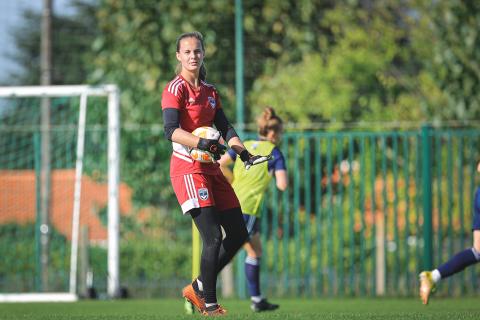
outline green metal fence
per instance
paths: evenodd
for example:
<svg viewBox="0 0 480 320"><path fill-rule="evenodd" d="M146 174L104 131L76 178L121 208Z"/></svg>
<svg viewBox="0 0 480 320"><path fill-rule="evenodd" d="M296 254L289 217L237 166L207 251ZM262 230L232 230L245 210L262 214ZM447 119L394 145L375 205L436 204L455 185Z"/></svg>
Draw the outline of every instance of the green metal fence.
<svg viewBox="0 0 480 320"><path fill-rule="evenodd" d="M475 183L476 162L479 158L480 130L437 130L425 127L415 131L389 132L285 133L281 148L288 161L289 187L284 193L277 191L273 182L268 191L261 220L263 250L261 282L268 295L322 296L351 295L361 296L376 295L415 295L418 289L417 278L421 270L439 265L456 252L471 245L471 219ZM475 271L472 267L468 272L455 276L439 289L439 294L462 294L475 292ZM241 252L236 263L237 292L241 297L246 295L243 265L245 254Z"/></svg>
<svg viewBox="0 0 480 320"><path fill-rule="evenodd" d="M437 266L456 252L471 245L471 220L474 190L477 185L476 163L479 158L480 130L443 130L426 127L418 130L381 132L316 132L286 133L280 147L287 158L289 186L285 192L278 191L272 183L268 191L261 220L264 255L262 261L262 286L267 296L333 296L416 295L418 286L417 277L421 269ZM140 207L122 215L121 279L135 296L174 296L189 279L190 220L182 215L169 185L168 170L170 146L158 126L122 130L122 181L132 189L132 200ZM0 224L0 251L5 259L0 264L0 292L43 290L39 281L38 230L37 220L31 218L27 224L17 219L3 220ZM30 185L38 187L39 136L36 124L38 118L27 108L15 112L16 118L10 122L4 112L0 129L0 174L31 174ZM73 169L76 129L76 113L63 117L62 107L54 115L70 120L71 126L60 126L51 134L54 140L53 169ZM50 290L66 290L70 246L67 234L59 231L53 237L50 249L52 281L49 285ZM105 170L105 127L91 127L87 132L85 175L95 177L100 181ZM475 267L444 282L439 288L439 295L459 295L477 292ZM24 212L34 213L38 190L30 192L5 186L0 191L2 205L11 196ZM106 283L105 248L93 245L91 257L96 283ZM236 260L236 289L239 296L247 295L243 270L244 252ZM1 219L13 209L2 206ZM145 215L145 203L150 204L151 216ZM101 217L104 208L99 208L97 214ZM65 217L69 217L71 210L65 210ZM58 198L72 199L71 191L68 196Z"/></svg>

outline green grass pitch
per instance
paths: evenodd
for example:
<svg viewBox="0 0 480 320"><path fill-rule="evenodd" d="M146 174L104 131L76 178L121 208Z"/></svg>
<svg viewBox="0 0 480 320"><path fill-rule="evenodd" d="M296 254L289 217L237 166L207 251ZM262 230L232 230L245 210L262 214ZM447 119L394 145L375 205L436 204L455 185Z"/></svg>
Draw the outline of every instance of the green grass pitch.
<svg viewBox="0 0 480 320"><path fill-rule="evenodd" d="M480 319L480 306L478 298L432 299L430 306L423 306L418 299L389 299L385 298L353 299L327 298L329 299L272 299L272 301L280 304L281 308L275 312L253 314L250 310L248 300L221 300L222 304L229 312L227 319L277 319L281 320L294 319L403 319L430 319L441 320ZM80 320L106 320L123 319L142 320L165 319L203 319L198 314L192 315L185 315L183 301L179 299L160 299L156 300L89 301L83 301L75 303L18 303L0 304L0 319L14 320L18 319L41 320L67 320L71 319Z"/></svg>

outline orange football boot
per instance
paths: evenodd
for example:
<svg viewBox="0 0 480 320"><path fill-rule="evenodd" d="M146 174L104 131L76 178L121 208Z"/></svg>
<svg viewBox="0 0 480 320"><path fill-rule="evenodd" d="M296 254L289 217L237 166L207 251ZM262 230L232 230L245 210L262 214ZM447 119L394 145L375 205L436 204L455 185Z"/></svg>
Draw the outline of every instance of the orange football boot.
<svg viewBox="0 0 480 320"><path fill-rule="evenodd" d="M206 308L204 298L199 295L195 290L192 285L193 284L190 284L183 288L182 293L183 297L193 304L199 312L203 314Z"/></svg>

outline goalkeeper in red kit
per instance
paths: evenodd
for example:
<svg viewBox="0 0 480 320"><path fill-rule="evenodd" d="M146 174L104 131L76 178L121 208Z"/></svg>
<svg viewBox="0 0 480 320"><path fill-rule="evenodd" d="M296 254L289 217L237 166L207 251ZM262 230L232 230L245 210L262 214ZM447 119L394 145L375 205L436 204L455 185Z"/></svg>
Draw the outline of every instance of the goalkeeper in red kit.
<svg viewBox="0 0 480 320"><path fill-rule="evenodd" d="M175 78L166 85L162 95L162 106L165 135L172 143L173 150L170 165L170 177L174 191L184 214L190 215L199 231L203 244L200 267L200 276L182 290L182 294L188 300L204 315L215 316L226 314L226 310L217 303L216 292L217 275L234 256L238 250L245 242L248 236L239 202L232 188L223 175L217 163L200 163L190 158L189 149L194 148L210 152L217 161L226 152L226 147L214 139L199 138L190 133L200 126L215 126L229 146L244 162L245 168L266 161L268 157L251 155L247 150L224 114L218 93L214 86L206 82L206 70L203 62L205 51L202 34L195 32L181 34L177 40L176 57L179 62ZM221 228L226 232L223 240Z"/></svg>

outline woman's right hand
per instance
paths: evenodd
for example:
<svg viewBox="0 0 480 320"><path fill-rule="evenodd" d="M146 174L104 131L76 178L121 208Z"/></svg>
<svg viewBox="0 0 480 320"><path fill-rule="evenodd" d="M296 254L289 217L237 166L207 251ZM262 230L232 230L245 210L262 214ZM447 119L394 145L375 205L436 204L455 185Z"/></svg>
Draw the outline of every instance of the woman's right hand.
<svg viewBox="0 0 480 320"><path fill-rule="evenodd" d="M220 160L221 156L226 152L227 148L217 140L213 139L210 139L200 138L198 143L197 145L197 149L201 150L206 151L212 154L215 160Z"/></svg>

